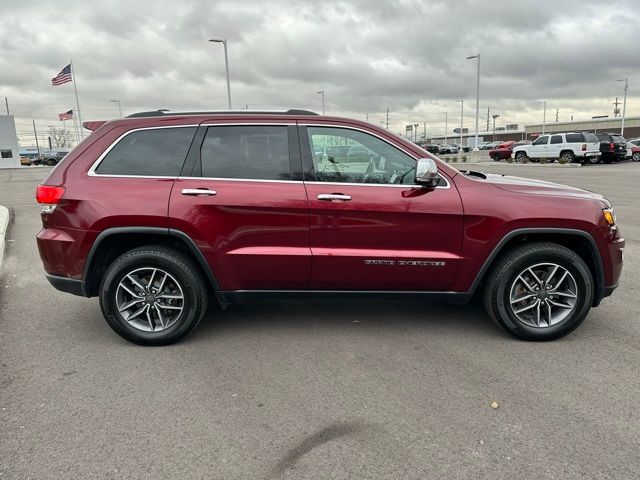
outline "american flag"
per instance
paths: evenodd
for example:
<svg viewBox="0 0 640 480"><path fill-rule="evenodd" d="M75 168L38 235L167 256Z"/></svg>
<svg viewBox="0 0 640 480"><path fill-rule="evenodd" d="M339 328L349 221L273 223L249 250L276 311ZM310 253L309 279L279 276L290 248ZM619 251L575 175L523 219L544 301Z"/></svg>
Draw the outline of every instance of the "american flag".
<svg viewBox="0 0 640 480"><path fill-rule="evenodd" d="M71 64L69 64L61 70L59 74L56 77L52 78L52 85L55 86L61 85L72 81Z"/></svg>
<svg viewBox="0 0 640 480"><path fill-rule="evenodd" d="M61 113L58 115L60 121L69 120L73 119L73 109L66 111L68 112Z"/></svg>

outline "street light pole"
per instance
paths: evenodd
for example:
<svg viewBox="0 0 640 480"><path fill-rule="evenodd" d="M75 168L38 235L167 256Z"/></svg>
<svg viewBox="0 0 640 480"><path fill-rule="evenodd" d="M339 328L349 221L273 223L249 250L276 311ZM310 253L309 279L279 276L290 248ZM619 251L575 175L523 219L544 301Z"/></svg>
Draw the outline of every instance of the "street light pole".
<svg viewBox="0 0 640 480"><path fill-rule="evenodd" d="M546 111L547 101L545 100L541 100L538 102L543 104L543 117L542 130L542 134L545 134L546 118Z"/></svg>
<svg viewBox="0 0 640 480"><path fill-rule="evenodd" d="M460 147L462 150L463 134L463 120L464 104L464 100L462 99L457 101L457 102L461 103L460 125Z"/></svg>
<svg viewBox="0 0 640 480"><path fill-rule="evenodd" d="M475 131L475 143L474 150L479 150L478 145L478 140L479 118L479 106L480 84L480 55L479 53L475 55L467 57L467 59L477 59L477 71L476 94L476 108Z"/></svg>
<svg viewBox="0 0 640 480"><path fill-rule="evenodd" d="M627 91L628 89L628 78L623 79L617 80L617 82L624 82L624 92L623 109L622 116L621 131L620 135L623 136L624 134L624 129L626 110Z"/></svg>
<svg viewBox="0 0 640 480"><path fill-rule="evenodd" d="M112 103L117 103L118 107L119 115L120 118L122 118L122 114L121 103L119 99L112 99L108 101Z"/></svg>
<svg viewBox="0 0 640 480"><path fill-rule="evenodd" d="M322 115L326 114L325 113L325 90L323 90L316 92L319 94L321 94L322 98Z"/></svg>
<svg viewBox="0 0 640 480"><path fill-rule="evenodd" d="M445 125L444 140L444 144L447 144L447 140L448 124L448 112L444 112L445 114Z"/></svg>
<svg viewBox="0 0 640 480"><path fill-rule="evenodd" d="M229 66L228 62L227 39L211 39L208 41L215 43L222 43L224 48L225 66L227 87L228 107L230 111L232 107L230 88Z"/></svg>
<svg viewBox="0 0 640 480"><path fill-rule="evenodd" d="M495 141L495 126L496 118L497 118L501 115L497 114L493 114L492 116L493 122L493 128L492 137L492 141Z"/></svg>

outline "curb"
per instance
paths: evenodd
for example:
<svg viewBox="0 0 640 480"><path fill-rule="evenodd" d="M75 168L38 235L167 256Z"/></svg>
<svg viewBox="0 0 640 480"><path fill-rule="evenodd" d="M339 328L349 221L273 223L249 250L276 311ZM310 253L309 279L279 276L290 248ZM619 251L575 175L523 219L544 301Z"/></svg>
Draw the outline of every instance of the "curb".
<svg viewBox="0 0 640 480"><path fill-rule="evenodd" d="M5 240L6 232L9 220L9 210L5 207L0 205L0 269L2 265L4 251L5 247Z"/></svg>

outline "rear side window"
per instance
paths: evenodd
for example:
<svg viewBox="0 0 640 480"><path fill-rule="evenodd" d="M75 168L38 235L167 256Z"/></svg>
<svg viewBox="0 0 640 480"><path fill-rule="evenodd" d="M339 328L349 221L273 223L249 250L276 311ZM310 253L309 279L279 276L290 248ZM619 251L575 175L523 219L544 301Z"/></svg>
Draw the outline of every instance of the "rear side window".
<svg viewBox="0 0 640 480"><path fill-rule="evenodd" d="M572 134L566 134L566 142L569 143L581 143L585 140L583 140L583 135L579 133L574 133Z"/></svg>
<svg viewBox="0 0 640 480"><path fill-rule="evenodd" d="M288 126L215 126L208 129L201 148L202 176L216 178L271 180L287 180L291 178L290 169L288 139Z"/></svg>
<svg viewBox="0 0 640 480"><path fill-rule="evenodd" d="M585 133L583 134L586 142L598 142L599 140L597 136L593 133Z"/></svg>
<svg viewBox="0 0 640 480"><path fill-rule="evenodd" d="M562 142L562 136L560 135L553 135L552 137L551 135L550 143L553 144L561 144Z"/></svg>
<svg viewBox="0 0 640 480"><path fill-rule="evenodd" d="M95 170L96 173L106 175L145 176L178 176L185 160L186 155L197 127L171 127L133 131L120 140L107 154Z"/></svg>
<svg viewBox="0 0 640 480"><path fill-rule="evenodd" d="M614 142L617 143L626 143L626 141L624 137L617 135L613 135L615 136L612 136Z"/></svg>

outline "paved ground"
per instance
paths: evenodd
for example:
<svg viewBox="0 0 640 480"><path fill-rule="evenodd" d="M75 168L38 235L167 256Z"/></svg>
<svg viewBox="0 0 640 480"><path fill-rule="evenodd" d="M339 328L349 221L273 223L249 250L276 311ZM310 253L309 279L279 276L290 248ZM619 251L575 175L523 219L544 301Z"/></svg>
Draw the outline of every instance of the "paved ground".
<svg viewBox="0 0 640 480"><path fill-rule="evenodd" d="M97 300L69 296L51 289L43 277L34 238L39 228L38 208L33 201L34 186L46 175L46 169L0 170L0 202L12 211L5 262L0 273L0 478L105 478L326 479L330 478L379 479L501 479L638 478L640 467L640 320L639 316L640 254L639 164L575 168L488 166L484 170L512 172L602 191L614 203L627 241L626 264L620 289L595 310L574 334L553 343L534 344L513 340L492 324L478 306L464 308L403 301L260 303L235 307L223 315L213 309L200 327L182 343L161 349L132 346L111 332L101 316ZM497 410L490 408L491 398L500 402Z"/></svg>

